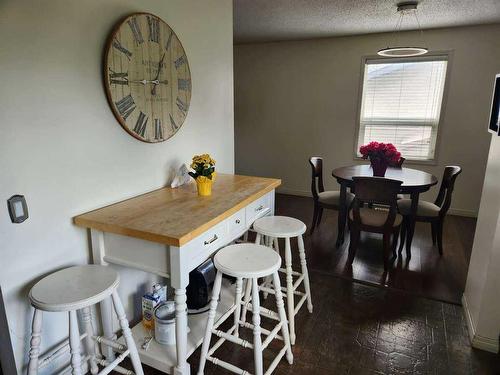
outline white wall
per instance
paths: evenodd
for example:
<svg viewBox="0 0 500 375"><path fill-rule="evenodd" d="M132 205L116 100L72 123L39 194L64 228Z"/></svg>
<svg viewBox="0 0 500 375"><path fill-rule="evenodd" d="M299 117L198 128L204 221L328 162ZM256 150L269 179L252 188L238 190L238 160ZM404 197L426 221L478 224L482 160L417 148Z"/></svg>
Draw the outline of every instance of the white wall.
<svg viewBox="0 0 500 375"><path fill-rule="evenodd" d="M498 352L499 348L500 320L500 301L498 297L500 281L500 190L498 185L500 181L500 137L493 135L490 147L478 219L465 290L463 299L463 303L468 321L468 326L473 346L494 352Z"/></svg>
<svg viewBox="0 0 500 375"><path fill-rule="evenodd" d="M336 182L329 176L332 168L354 163L353 153L361 74L361 57L375 55L377 50L386 46L391 34L374 34L368 35L303 41L237 45L234 50L235 98L236 169L238 173L278 177L283 179L282 191L297 194L310 193L310 168L307 161L310 156L316 155L325 157L324 169L327 188L338 189ZM440 178L445 165L456 164L462 166L463 172L457 181L452 208L458 214L477 215L489 142L489 138L485 130L489 109L493 78L500 70L500 51L498 44L500 25L483 26L424 31L424 39L431 51L452 51L452 57L444 117L442 123L437 165L407 165L433 173ZM401 38L401 44L420 43L420 34L407 31ZM434 189L423 198L434 199L438 189ZM257 147L261 152L254 152Z"/></svg>
<svg viewBox="0 0 500 375"><path fill-rule="evenodd" d="M72 225L72 216L163 186L169 181L171 169L189 161L194 153L209 152L217 159L219 172L234 172L233 137L233 83L232 4L231 0L144 0L140 2L131 0L70 0L32 1L2 0L0 4L0 68L1 75L0 104L0 194L3 211L0 216L0 277L18 368L26 362L31 310L26 299L30 286L43 275L69 265L86 263L90 257L87 231ZM151 12L161 17L174 29L184 46L190 63L193 85L191 107L185 123L174 138L159 144L148 144L138 141L126 133L115 119L107 103L102 82L102 55L106 39L115 23L123 16L138 11ZM61 314L45 314L42 351L59 341L68 333ZM26 195L30 217L24 224L11 224L4 200L17 193ZM149 285L150 276L139 272L121 272L122 280L133 289L121 292L131 318L138 306L129 306L134 291Z"/></svg>

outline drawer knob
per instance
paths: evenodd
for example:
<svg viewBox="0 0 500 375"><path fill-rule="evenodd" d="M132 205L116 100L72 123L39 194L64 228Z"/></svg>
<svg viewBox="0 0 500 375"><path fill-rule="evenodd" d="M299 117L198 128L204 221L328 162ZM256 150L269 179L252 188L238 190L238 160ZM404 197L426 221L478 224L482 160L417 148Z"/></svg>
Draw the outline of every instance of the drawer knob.
<svg viewBox="0 0 500 375"><path fill-rule="evenodd" d="M208 245L212 243L218 239L218 236L215 234L213 238L207 241L204 241L204 245Z"/></svg>
<svg viewBox="0 0 500 375"><path fill-rule="evenodd" d="M237 218L235 222L237 223L235 224L240 224L240 220L238 219Z"/></svg>
<svg viewBox="0 0 500 375"><path fill-rule="evenodd" d="M264 205L261 205L254 210L257 212L262 211L264 209Z"/></svg>

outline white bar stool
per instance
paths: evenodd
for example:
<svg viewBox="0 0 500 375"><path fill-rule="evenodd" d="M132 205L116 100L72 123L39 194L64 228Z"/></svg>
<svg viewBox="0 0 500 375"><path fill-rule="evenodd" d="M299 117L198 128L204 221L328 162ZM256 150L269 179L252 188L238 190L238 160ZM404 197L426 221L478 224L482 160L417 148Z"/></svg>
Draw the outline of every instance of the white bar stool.
<svg viewBox="0 0 500 375"><path fill-rule="evenodd" d="M71 367L73 375L79 375L83 373L82 366L82 357L80 347L80 342L83 337L85 348L83 360L85 366L89 363L91 374L109 374L113 369L118 372L129 375L143 375L141 363L117 289L119 282L119 275L112 268L95 265L87 265L70 267L48 275L33 286L29 294L30 302L35 309L33 319L29 356L28 375L34 375L38 373L40 348L42 329L42 312L69 312L69 344L71 356ZM98 303L111 296L127 346L100 336L94 336L90 306ZM116 359L109 361L101 358L95 350L95 341L108 346L121 353ZM129 355L135 372L126 369L117 365ZM78 324L77 310L81 310L85 333L80 335ZM97 364L105 367L100 373Z"/></svg>
<svg viewBox="0 0 500 375"><path fill-rule="evenodd" d="M281 268L279 271L286 274L286 288L282 287L281 289L286 292L288 316L290 331L290 341L293 346L296 340L294 318L307 299L308 312L312 313L313 309L307 265L304 246L303 235L307 229L306 225L301 221L292 217L280 216L266 216L254 221L253 228L256 233L256 243L264 242L267 246L273 248L279 253L278 239L281 238L285 240L285 269ZM292 268L291 238L297 237L299 254L301 266L301 272L294 271ZM266 298L268 293L274 293L270 287L272 280L267 278L259 289L264 292L264 298ZM245 293L245 301L249 300L250 296L250 290L247 286ZM299 302L295 306L294 295L301 296ZM302 282L304 286L305 293L297 290ZM294 283L293 277L297 277Z"/></svg>
<svg viewBox="0 0 500 375"><path fill-rule="evenodd" d="M207 360L232 372L243 375L250 375L247 371L213 356L215 352L226 340L254 350L254 375L264 375L262 353L275 337L284 341L284 345L264 374L271 374L285 354L289 364L293 363L288 327L278 272L281 262L279 254L264 246L246 243L227 246L219 251L214 258L214 262L217 272L213 288L205 335L202 347L198 374L202 375ZM228 311L214 324L214 320L220 292L223 274L236 278L236 293L234 306ZM265 277L272 275L276 291L275 295L278 313L260 306L257 280L261 277ZM252 311L253 315L252 324L240 321L242 289L243 279L247 279L247 283L253 288L252 303L248 301L244 306ZM253 344L239 337L239 325L253 330ZM260 317L261 313L264 317L272 319L278 322L271 331L260 327ZM234 322L232 327L226 332L218 330L219 326L233 314ZM212 333L221 338L210 348L210 342ZM261 333L268 335L262 343ZM281 336L277 335L281 329Z"/></svg>

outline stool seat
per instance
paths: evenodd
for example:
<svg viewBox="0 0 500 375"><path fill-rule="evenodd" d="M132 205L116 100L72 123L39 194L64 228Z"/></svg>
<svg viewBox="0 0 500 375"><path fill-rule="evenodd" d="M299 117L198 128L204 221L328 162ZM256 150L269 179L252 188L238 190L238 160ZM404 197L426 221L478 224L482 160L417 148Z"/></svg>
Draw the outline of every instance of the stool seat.
<svg viewBox="0 0 500 375"><path fill-rule="evenodd" d="M278 253L268 247L261 245L247 243L245 244L238 244L227 246L219 251L214 258L215 267L223 273L229 276L247 278L259 278L271 275L279 269L281 265L281 259Z"/></svg>
<svg viewBox="0 0 500 375"><path fill-rule="evenodd" d="M260 233L265 236L280 237L280 238L287 237L296 237L305 233L306 229L306 225L301 221L297 219L291 217L281 216L267 216L259 219L254 222L253 227L256 232Z"/></svg>
<svg viewBox="0 0 500 375"><path fill-rule="evenodd" d="M71 267L58 271L47 276L34 285L30 292L29 296L31 303L35 308L46 311L56 312L78 310L97 303L109 297L117 287L119 283L119 274L111 268L97 265L84 265Z"/></svg>

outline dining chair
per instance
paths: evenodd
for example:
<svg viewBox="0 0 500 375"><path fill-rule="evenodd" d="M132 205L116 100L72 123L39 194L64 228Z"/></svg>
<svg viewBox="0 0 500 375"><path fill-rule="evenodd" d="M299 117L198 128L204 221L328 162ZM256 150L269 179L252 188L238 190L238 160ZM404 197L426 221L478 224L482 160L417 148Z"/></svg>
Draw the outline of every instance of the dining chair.
<svg viewBox="0 0 500 375"><path fill-rule="evenodd" d="M328 209L339 210L340 206L340 191L325 191L323 181L323 158L319 157L311 157L309 160L312 170L311 192L313 197L314 205L313 219L310 231L311 235L314 231L315 227L320 225L324 208ZM352 193L348 192L346 197L348 206L350 205L354 196Z"/></svg>
<svg viewBox="0 0 500 375"><path fill-rule="evenodd" d="M442 240L444 219L450 207L454 186L456 179L462 170L460 166L447 166L444 171L441 185L436 199L434 203L421 200L418 203L416 221L421 222L426 222L431 224L432 236L433 245L438 245L439 254L443 255L443 247ZM408 217L411 212L411 199L402 199L398 201L398 208L401 215L403 215L403 222L401 230L401 241L399 249L400 254L403 248L408 224Z"/></svg>
<svg viewBox="0 0 500 375"><path fill-rule="evenodd" d="M397 194L403 181L389 179L378 177L353 177L355 196L352 204L352 208L349 212L350 240L348 263L352 265L357 249L361 231L383 234L384 271L388 270L389 254L392 249L392 254L396 257L396 249L400 228L402 221L402 217L397 211ZM382 205L386 207L385 209L364 207L364 203ZM393 240L391 245L391 235Z"/></svg>

